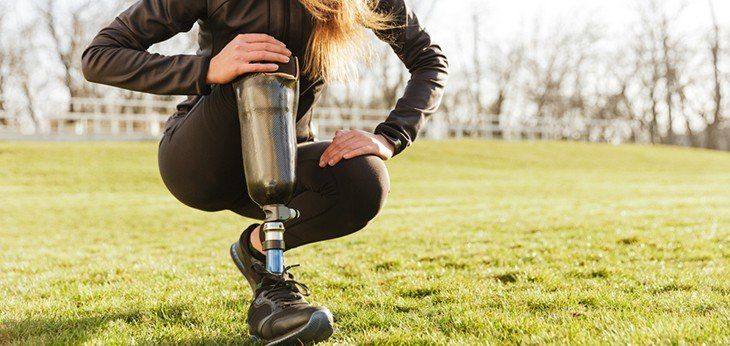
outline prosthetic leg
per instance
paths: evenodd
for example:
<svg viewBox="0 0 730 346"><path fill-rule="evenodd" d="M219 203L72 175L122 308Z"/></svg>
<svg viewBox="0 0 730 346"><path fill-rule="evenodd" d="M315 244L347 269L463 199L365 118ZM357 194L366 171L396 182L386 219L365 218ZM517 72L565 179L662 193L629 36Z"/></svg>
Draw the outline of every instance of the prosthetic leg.
<svg viewBox="0 0 730 346"><path fill-rule="evenodd" d="M299 212L286 206L293 197L295 186L295 170L297 146L295 129L299 92L299 73L297 61L295 57L291 63L280 68L279 72L268 74L255 74L247 76L233 84L236 95L241 132L241 137L245 176L250 197L264 210L265 218L262 229L265 235L263 247L266 252L266 267L269 272L281 274L284 270L284 262L283 253L285 249L284 236L285 228L284 223L299 217Z"/></svg>
<svg viewBox="0 0 730 346"><path fill-rule="evenodd" d="M252 286L255 299L250 306L247 320L252 335L268 345L293 344L325 340L333 334L333 320L331 312L327 308L310 305L303 297L309 295L309 288L295 280L283 263L285 222L298 218L299 212L286 206L293 197L295 189L295 169L297 150L295 126L299 92L299 73L297 60L293 59L291 63L281 67L278 73L249 75L233 83L236 96L240 123L244 169L249 195L266 213L262 227L265 237L263 247L266 252L266 272L260 272L254 264L249 268L241 262L240 256L246 256L241 249L247 246L248 237L232 246L234 261ZM253 278L258 274L262 279Z"/></svg>

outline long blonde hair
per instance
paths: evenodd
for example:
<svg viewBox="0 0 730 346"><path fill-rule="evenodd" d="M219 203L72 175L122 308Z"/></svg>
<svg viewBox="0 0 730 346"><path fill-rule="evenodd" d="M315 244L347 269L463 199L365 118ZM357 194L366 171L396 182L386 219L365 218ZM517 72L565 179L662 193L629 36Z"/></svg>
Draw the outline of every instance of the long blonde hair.
<svg viewBox="0 0 730 346"><path fill-rule="evenodd" d="M349 80L357 75L357 61L364 59L369 62L373 55L370 41L365 33L365 29L380 30L394 29L392 14L376 11L377 0L298 0L309 11L314 18L314 28L309 40L303 73L312 79L335 80Z"/></svg>

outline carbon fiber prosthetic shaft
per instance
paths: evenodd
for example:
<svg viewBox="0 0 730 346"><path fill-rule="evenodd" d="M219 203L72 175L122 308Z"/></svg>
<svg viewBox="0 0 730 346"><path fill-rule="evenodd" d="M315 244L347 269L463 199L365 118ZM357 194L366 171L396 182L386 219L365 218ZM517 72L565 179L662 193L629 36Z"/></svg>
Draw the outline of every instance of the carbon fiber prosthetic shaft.
<svg viewBox="0 0 730 346"><path fill-rule="evenodd" d="M267 74L260 73L248 75L233 83L236 96L240 123L242 150L245 176L249 195L264 211L266 215L262 229L265 235L264 249L267 254L267 270L273 273L282 273L284 269L283 251L285 250L284 237L284 223L298 216L298 212L285 206L293 199L296 180L295 171L297 148L295 126L299 92L298 66L295 66L293 74L280 72Z"/></svg>

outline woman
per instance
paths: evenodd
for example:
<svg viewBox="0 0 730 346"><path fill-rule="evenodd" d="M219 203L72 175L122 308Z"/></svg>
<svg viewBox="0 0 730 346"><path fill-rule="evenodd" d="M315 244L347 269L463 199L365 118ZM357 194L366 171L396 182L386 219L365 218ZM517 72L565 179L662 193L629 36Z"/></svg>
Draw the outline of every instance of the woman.
<svg viewBox="0 0 730 346"><path fill-rule="evenodd" d="M365 227L380 211L389 190L389 176L383 161L400 153L412 143L426 119L439 105L447 75L447 61L441 50L420 25L416 16L402 0L141 0L122 13L96 36L83 55L83 73L88 80L131 90L166 95L190 95L167 122L159 149L159 167L163 180L173 195L188 206L207 211L230 210L248 218L263 219L263 211L248 197L242 169L241 140L232 80L246 74L277 71L296 60L302 62L301 90L297 115L297 193L289 206L300 211L301 217L288 224L285 239L288 249L351 234ZM378 37L388 43L412 74L403 96L388 117L372 133L356 130L340 130L332 141L316 141L311 128L312 108L326 81L334 79L346 79L369 48L363 28L372 29ZM273 275L263 268L262 234L257 223L248 227L230 249L234 261L251 286L254 298L247 317L251 334L270 343L320 341L332 334L331 315L326 308L311 306L303 298L310 290L293 280L292 274ZM200 25L199 50L196 55L163 56L146 52L151 45L190 30L196 21Z"/></svg>

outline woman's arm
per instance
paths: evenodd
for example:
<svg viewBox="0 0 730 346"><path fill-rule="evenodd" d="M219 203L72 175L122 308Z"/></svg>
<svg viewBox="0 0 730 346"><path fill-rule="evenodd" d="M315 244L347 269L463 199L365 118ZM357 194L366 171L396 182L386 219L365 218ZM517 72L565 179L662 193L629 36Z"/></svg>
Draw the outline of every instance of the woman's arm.
<svg viewBox="0 0 730 346"><path fill-rule="evenodd" d="M213 58L197 55L186 55L164 56L146 52L152 44L166 40L178 33L189 31L197 20L207 16L206 0L141 0L122 13L96 36L82 56L84 76L90 81L137 91L159 94L197 95L210 93L210 84L226 84L241 75L252 72L274 72L280 67L275 63L288 63L291 53L283 43L266 34L243 34L236 37Z"/></svg>
<svg viewBox="0 0 730 346"><path fill-rule="evenodd" d="M389 43L394 51L410 72L411 76L408 82L403 95L397 102L395 107L385 121L377 126L374 132L383 135L395 144L394 156L401 152L415 140L418 133L425 123L427 117L436 111L440 104L448 75L448 62L446 57L439 46L432 41L430 36L420 24L416 15L404 0L380 0L378 8L383 11L394 14L397 28L375 33L379 38Z"/></svg>
<svg viewBox="0 0 730 346"><path fill-rule="evenodd" d="M209 93L210 89L206 82L210 58L204 56L186 55L165 56L146 52L152 44L166 40L180 32L188 32L199 18L205 18L207 11L206 0L189 0L185 1L163 0L143 0L136 3L122 13L110 24L99 32L82 55L83 76L89 81L137 91L160 94L192 95Z"/></svg>
<svg viewBox="0 0 730 346"><path fill-rule="evenodd" d="M377 126L373 134L356 130L344 130L338 131L331 144L320 159L320 167L333 166L343 160L363 155L374 154L385 160L400 153L414 141L418 133L425 123L427 117L436 111L441 101L448 74L448 62L440 47L432 42L430 36L419 23L415 14L403 0L379 0L378 9L393 14L395 21L395 28L387 31L375 31L376 35L382 40L389 43L396 54L408 69L411 75L403 95L397 102L396 106L385 121Z"/></svg>

